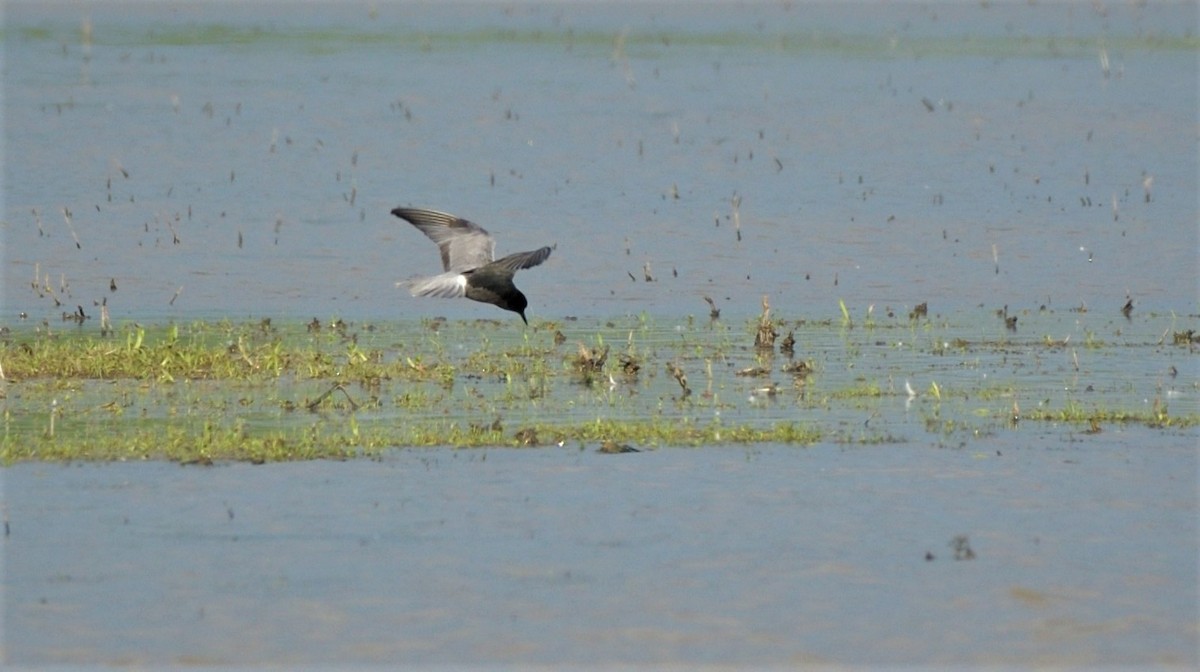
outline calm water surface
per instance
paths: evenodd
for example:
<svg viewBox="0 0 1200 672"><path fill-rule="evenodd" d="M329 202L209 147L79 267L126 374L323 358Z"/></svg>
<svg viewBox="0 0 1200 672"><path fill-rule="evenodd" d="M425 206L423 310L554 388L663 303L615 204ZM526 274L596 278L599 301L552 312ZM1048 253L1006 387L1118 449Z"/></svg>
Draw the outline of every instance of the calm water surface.
<svg viewBox="0 0 1200 672"><path fill-rule="evenodd" d="M1018 447L949 450L923 447L671 449L615 456L574 449L402 451L381 461L188 468L167 464L85 466L21 465L5 473L11 532L6 539L6 656L14 663L227 664L247 663L574 664L1055 664L1184 664L1195 661L1196 453L1191 447L1149 450L1129 446L1116 434L1096 442L1037 437ZM955 559L954 539L963 534L973 559Z"/></svg>
<svg viewBox="0 0 1200 672"><path fill-rule="evenodd" d="M836 315L838 298L855 307L930 303L937 311L985 305L1120 308L1129 295L1140 308L1194 313L1197 304L1196 7L1190 3L1095 9L1083 3L1009 4L723 6L687 11L672 6L504 6L320 5L284 16L269 5L75 6L10 3L5 16L4 319L60 317L52 295L32 287L36 275L69 310L107 299L113 318L251 316L404 318L439 312L455 318L488 310L462 302L414 301L393 286L396 280L437 270L437 256L421 234L387 214L398 203L441 208L481 222L498 234L501 252L558 243L548 265L521 275L535 316L610 315L641 311L702 314L707 293L730 313L753 314L763 293L781 310L813 317ZM658 283L641 282L646 264Z"/></svg>
<svg viewBox="0 0 1200 672"><path fill-rule="evenodd" d="M763 294L785 319L838 319L840 299L859 320L871 305L903 314L921 301L958 324L1007 305L1040 333L1134 344L1126 356L1085 354L1084 369L1104 371L1100 394L1179 394L1174 407L1195 408L1195 354L1153 346L1166 329L1197 328L1196 4L1051 4L539 5L306 4L304 13L275 5L6 3L4 15L4 164L0 325L61 327L61 313L106 302L116 323L213 318L404 320L503 316L480 303L410 300L394 281L438 269L433 245L387 212L399 203L443 208L491 228L501 253L558 243L548 263L519 276L534 318L707 315L706 294L734 321L756 314ZM168 464L21 465L4 469L4 658L12 664L677 664L1197 665L1196 432L1113 428L1085 439L1066 426L988 434L954 446L922 436L915 418L895 425L905 444L671 448L613 457L571 447L523 451L398 450L383 460L191 469ZM983 370L1071 380L1067 356L1032 367L992 361ZM887 362L900 382L909 370L902 351ZM1130 298L1136 307L1129 323L1116 312Z"/></svg>

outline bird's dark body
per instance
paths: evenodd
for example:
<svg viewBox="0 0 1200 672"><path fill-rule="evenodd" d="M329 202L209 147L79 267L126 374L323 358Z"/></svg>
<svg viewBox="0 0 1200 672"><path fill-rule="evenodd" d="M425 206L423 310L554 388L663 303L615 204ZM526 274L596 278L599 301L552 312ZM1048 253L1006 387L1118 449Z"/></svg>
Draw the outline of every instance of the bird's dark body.
<svg viewBox="0 0 1200 672"><path fill-rule="evenodd" d="M463 273L467 276L466 298L485 303L493 304L503 309L516 312L524 317L524 311L528 305L527 297L513 284L514 272L500 267L495 263Z"/></svg>
<svg viewBox="0 0 1200 672"><path fill-rule="evenodd" d="M443 212L414 208L395 208L392 214L412 224L438 245L444 271L441 275L424 278L416 278L402 283L416 296L462 297L489 304L517 313L527 322L524 312L528 305L527 297L512 283L515 271L541 264L553 251L553 247L543 247L537 250L512 254L494 261L494 240L488 232L474 223Z"/></svg>

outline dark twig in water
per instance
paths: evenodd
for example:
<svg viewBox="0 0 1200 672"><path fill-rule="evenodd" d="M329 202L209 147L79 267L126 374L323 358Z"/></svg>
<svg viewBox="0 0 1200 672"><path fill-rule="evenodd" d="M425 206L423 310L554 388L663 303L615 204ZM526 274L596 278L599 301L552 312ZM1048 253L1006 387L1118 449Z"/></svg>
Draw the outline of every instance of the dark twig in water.
<svg viewBox="0 0 1200 672"><path fill-rule="evenodd" d="M62 210L66 224L69 229L73 239L76 245L77 249L81 249L81 245L78 237L72 223L72 215L69 209L63 206Z"/></svg>
<svg viewBox="0 0 1200 672"><path fill-rule="evenodd" d="M308 410L315 412L321 403L336 391L341 391L351 406L352 410L357 410L358 405L351 397L342 383L337 383L321 395L315 400L307 405Z"/></svg>
<svg viewBox="0 0 1200 672"><path fill-rule="evenodd" d="M997 314L1004 320L1006 327L1009 331L1016 332L1017 328L1017 315L1009 315L1007 303Z"/></svg>
<svg viewBox="0 0 1200 672"><path fill-rule="evenodd" d="M795 344L794 331L789 331L783 340L780 345L780 353L790 356L794 355L795 350L794 349Z"/></svg>
<svg viewBox="0 0 1200 672"><path fill-rule="evenodd" d="M734 224L737 242L741 242L742 238L740 230L740 216L739 212L741 200L741 196L735 192L731 200L732 210L732 217Z"/></svg>
<svg viewBox="0 0 1200 672"><path fill-rule="evenodd" d="M666 365L667 370L677 381L680 385L685 397L689 396L691 393L686 374L679 365L674 362L667 362Z"/></svg>

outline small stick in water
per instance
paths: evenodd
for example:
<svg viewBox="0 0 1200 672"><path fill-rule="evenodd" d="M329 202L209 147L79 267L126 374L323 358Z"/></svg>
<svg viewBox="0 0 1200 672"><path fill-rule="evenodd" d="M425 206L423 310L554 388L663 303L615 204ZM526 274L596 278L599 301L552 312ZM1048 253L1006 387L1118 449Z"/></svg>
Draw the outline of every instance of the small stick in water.
<svg viewBox="0 0 1200 672"><path fill-rule="evenodd" d="M735 192L731 200L733 213L732 213L737 241L741 242L740 221L739 209L740 207L741 199L740 195Z"/></svg>
<svg viewBox="0 0 1200 672"><path fill-rule="evenodd" d="M720 314L720 310L715 304L712 298L706 295L703 298L708 304L710 308L710 319L715 320L719 318Z"/></svg>
<svg viewBox="0 0 1200 672"><path fill-rule="evenodd" d="M62 209L65 220L76 245L77 249L81 249L81 244L72 224L71 213L69 209L64 206Z"/></svg>
<svg viewBox="0 0 1200 672"><path fill-rule="evenodd" d="M111 330L110 318L109 311L107 307L107 296L101 302L100 324L102 336L107 336Z"/></svg>
<svg viewBox="0 0 1200 672"><path fill-rule="evenodd" d="M337 383L321 395L307 406L308 410L315 411L322 402L336 391L340 390L351 405L352 410L357 410L358 405L350 396L348 392L341 383Z"/></svg>

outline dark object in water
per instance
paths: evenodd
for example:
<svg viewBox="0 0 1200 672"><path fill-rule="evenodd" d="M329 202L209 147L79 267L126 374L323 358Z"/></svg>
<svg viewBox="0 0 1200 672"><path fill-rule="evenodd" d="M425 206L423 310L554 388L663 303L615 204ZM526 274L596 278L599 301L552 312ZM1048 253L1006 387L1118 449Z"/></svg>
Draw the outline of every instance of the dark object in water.
<svg viewBox="0 0 1200 672"><path fill-rule="evenodd" d="M633 453L642 452L626 444L619 444L612 440L605 440L597 450L597 452L608 454Z"/></svg>

